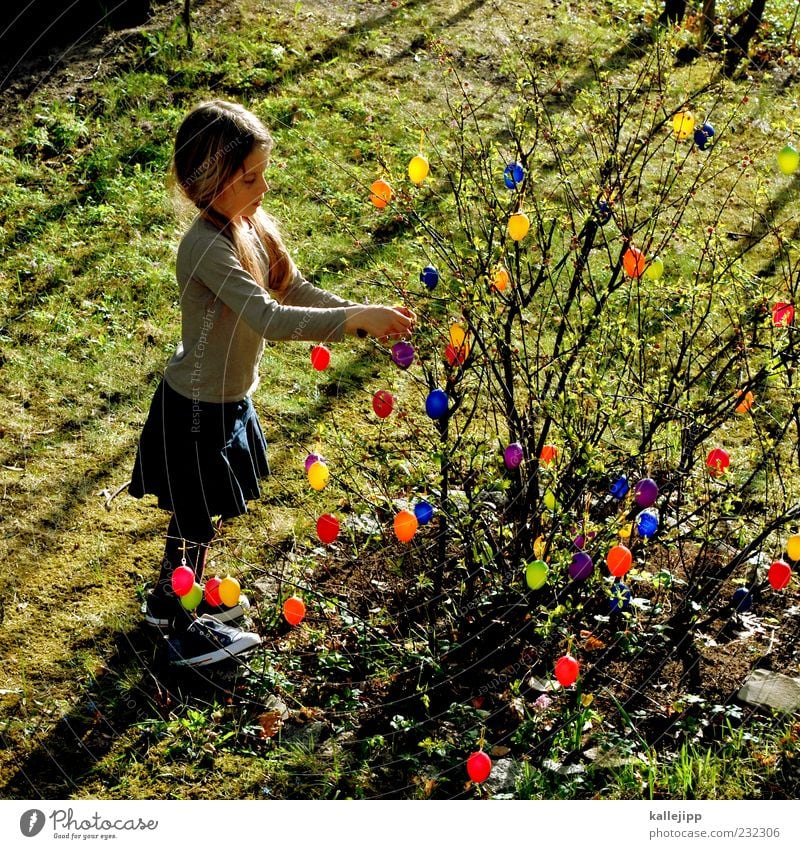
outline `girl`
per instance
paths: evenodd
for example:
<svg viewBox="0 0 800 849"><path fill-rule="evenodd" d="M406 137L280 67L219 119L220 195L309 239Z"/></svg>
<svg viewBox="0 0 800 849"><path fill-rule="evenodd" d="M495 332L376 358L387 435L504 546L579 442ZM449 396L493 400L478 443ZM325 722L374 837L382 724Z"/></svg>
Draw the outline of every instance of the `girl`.
<svg viewBox="0 0 800 849"><path fill-rule="evenodd" d="M347 334L372 335L382 339L405 336L413 330L414 315L409 309L357 304L324 291L305 281L288 254L274 221L260 206L269 186L264 177L272 146L270 134L258 118L237 104L217 100L200 104L186 116L177 133L172 170L178 187L199 212L179 244L176 267L181 307L181 339L155 393L140 440L129 492L137 499L148 493L158 496L158 506L172 512L159 579L144 604L147 623L172 632L171 654L173 662L187 666L214 663L258 645L260 636L222 623L238 620L249 605L243 596L236 608L210 608L203 601L195 616L185 612L171 588L173 570L184 561L201 582L207 550L216 530L212 517L230 518L246 512L246 502L259 496L258 479L269 472L264 435L250 398L258 384L258 369L266 340L335 341Z"/></svg>

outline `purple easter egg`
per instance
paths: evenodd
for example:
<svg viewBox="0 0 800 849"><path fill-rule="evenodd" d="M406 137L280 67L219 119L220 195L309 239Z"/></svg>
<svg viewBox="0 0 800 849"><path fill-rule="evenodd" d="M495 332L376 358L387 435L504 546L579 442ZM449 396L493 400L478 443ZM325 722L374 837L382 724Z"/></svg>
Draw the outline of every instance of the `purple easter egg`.
<svg viewBox="0 0 800 849"><path fill-rule="evenodd" d="M323 456L311 452L306 458L304 463L305 471L307 472L312 464L317 461L324 462Z"/></svg>
<svg viewBox="0 0 800 849"><path fill-rule="evenodd" d="M514 442L509 444L504 451L504 462L508 470L518 469L523 459L523 448L519 442Z"/></svg>
<svg viewBox="0 0 800 849"><path fill-rule="evenodd" d="M409 368L414 360L415 352L415 347L410 343L405 341L401 341L393 345L391 351L391 359L397 366L403 369Z"/></svg>
<svg viewBox="0 0 800 849"><path fill-rule="evenodd" d="M649 478L646 478L639 481L636 485L634 492L634 498L637 505L643 509L652 506L656 501L659 494L659 490L655 481Z"/></svg>
<svg viewBox="0 0 800 849"><path fill-rule="evenodd" d="M569 574L572 579L576 581L582 581L587 579L592 573L594 569L592 558L582 550L573 555L571 563L569 567Z"/></svg>

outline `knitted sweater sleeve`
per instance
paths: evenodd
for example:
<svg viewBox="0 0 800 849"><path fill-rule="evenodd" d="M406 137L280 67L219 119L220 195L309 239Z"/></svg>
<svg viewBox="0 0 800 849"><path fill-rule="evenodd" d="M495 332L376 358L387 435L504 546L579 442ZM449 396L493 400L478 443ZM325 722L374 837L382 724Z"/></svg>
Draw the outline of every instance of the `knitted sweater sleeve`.
<svg viewBox="0 0 800 849"><path fill-rule="evenodd" d="M242 267L231 241L221 234L215 234L211 239L199 239L189 246L187 275L201 283L257 333L265 339L279 341L335 341L343 338L347 302L306 283L290 287L295 290L290 298L284 297L282 303L275 299ZM183 264L179 249L178 266Z"/></svg>

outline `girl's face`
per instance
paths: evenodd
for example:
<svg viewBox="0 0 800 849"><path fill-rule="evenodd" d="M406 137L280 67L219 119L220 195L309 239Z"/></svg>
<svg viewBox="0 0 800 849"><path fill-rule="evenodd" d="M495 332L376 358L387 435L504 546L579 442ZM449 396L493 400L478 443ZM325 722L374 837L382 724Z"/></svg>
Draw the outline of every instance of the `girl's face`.
<svg viewBox="0 0 800 849"><path fill-rule="evenodd" d="M254 149L245 159L239 171L212 203L214 208L230 220L237 223L243 218L253 216L260 206L264 196L269 187L264 177L264 173L269 163L269 156L259 149Z"/></svg>

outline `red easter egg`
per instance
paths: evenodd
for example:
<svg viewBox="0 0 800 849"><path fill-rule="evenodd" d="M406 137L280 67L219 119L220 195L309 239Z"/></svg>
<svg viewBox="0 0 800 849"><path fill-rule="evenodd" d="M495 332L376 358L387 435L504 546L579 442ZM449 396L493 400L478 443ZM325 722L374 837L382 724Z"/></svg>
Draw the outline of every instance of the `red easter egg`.
<svg viewBox="0 0 800 849"><path fill-rule="evenodd" d="M724 449L718 448L714 448L709 453L706 460L706 464L710 475L714 477L718 477L723 476L730 465L730 456Z"/></svg>
<svg viewBox="0 0 800 849"><path fill-rule="evenodd" d="M777 590L783 589L789 584L792 575L792 571L789 565L783 561L779 560L773 562L770 566L768 573L768 580L772 587Z"/></svg>
<svg viewBox="0 0 800 849"><path fill-rule="evenodd" d="M388 390L379 390L374 395L372 401L372 406L375 413L381 419L388 417L393 411L395 402L394 397Z"/></svg>
<svg viewBox="0 0 800 849"><path fill-rule="evenodd" d="M205 584L204 591L205 600L210 605L214 607L218 607L222 605L222 601L219 592L221 581L219 577L214 576L208 579Z"/></svg>
<svg viewBox="0 0 800 849"><path fill-rule="evenodd" d="M571 686L577 680L580 670L580 666L577 660L568 654L558 659L555 665L555 675L560 684L565 687Z"/></svg>
<svg viewBox="0 0 800 849"><path fill-rule="evenodd" d="M629 247L623 256L623 266L626 274L632 278L640 278L644 271L646 266L646 258L642 251L634 247Z"/></svg>
<svg viewBox="0 0 800 849"><path fill-rule="evenodd" d="M776 326L787 326L792 324L794 319L794 308L792 304L784 302L778 302L773 305L772 310L773 324Z"/></svg>
<svg viewBox="0 0 800 849"><path fill-rule="evenodd" d="M316 529L318 537L323 544L331 544L337 539L340 531L340 522L333 514L324 514L317 519Z"/></svg>
<svg viewBox="0 0 800 849"><path fill-rule="evenodd" d="M324 345L320 344L313 347L311 351L311 362L314 369L318 371L322 371L328 368L331 360L331 354L329 349Z"/></svg>
<svg viewBox="0 0 800 849"><path fill-rule="evenodd" d="M485 753L481 751L476 751L471 754L467 760L466 766L468 774L471 780L476 783L480 783L484 781L489 777L492 767L492 762L490 757Z"/></svg>
<svg viewBox="0 0 800 849"><path fill-rule="evenodd" d="M302 621L306 614L306 607L304 601L295 595L286 599L283 608L283 614L287 622L291 625L297 625Z"/></svg>
<svg viewBox="0 0 800 849"><path fill-rule="evenodd" d="M558 451L556 446L551 444L544 444L540 453L540 459L543 463L548 464L554 460L557 456Z"/></svg>
<svg viewBox="0 0 800 849"><path fill-rule="evenodd" d="M616 577L622 577L628 572L632 564L632 553L625 545L616 545L609 550L606 558L608 567L610 574Z"/></svg>
<svg viewBox="0 0 800 849"><path fill-rule="evenodd" d="M174 570L171 577L171 584L175 594L179 597L183 597L191 591L195 582L195 575L193 570L187 566L181 565Z"/></svg>

